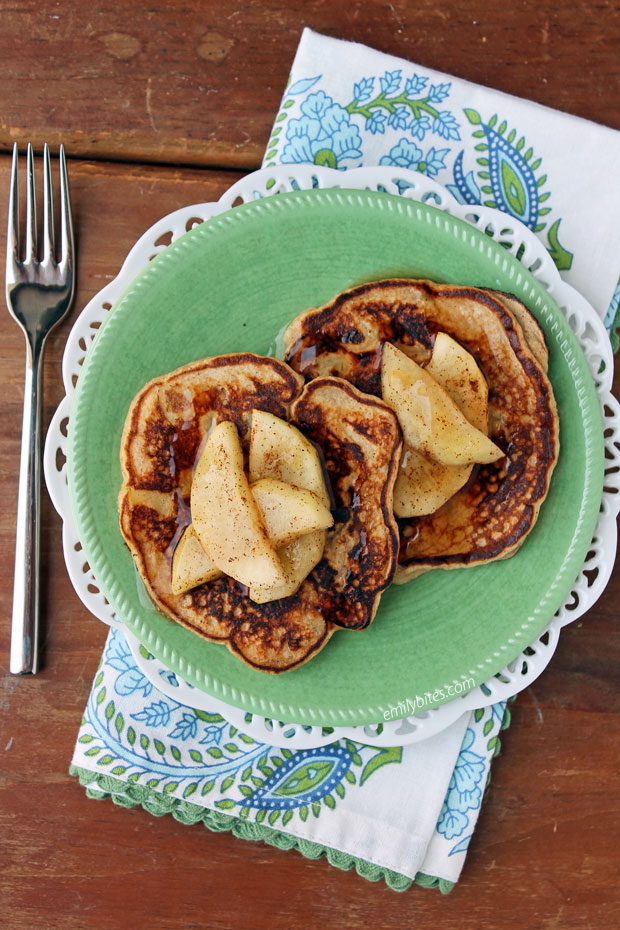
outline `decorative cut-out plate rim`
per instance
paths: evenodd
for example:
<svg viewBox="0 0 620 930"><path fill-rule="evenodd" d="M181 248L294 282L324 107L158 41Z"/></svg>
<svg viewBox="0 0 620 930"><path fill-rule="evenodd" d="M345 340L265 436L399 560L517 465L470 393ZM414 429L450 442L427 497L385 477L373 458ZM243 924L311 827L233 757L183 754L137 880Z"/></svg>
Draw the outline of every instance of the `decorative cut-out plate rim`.
<svg viewBox="0 0 620 930"><path fill-rule="evenodd" d="M93 613L106 622L114 622L113 612L97 588L97 582L84 564L79 572L73 563L81 558L67 492L64 468L57 468L57 450L66 449L61 428L70 404L76 374L97 326L105 317L108 308L153 255L164 246L162 239L171 229L181 235L194 219L201 221L229 209L237 201L245 202L288 189L340 186L347 189L371 187L422 201L430 197L439 208L474 223L491 235L505 238L512 232L515 239L510 250L524 249L521 262L530 262L532 272L546 287L560 305L566 304L579 319L571 323L586 352L591 370L596 374L601 405L615 410L609 387L613 362L606 333L599 318L580 295L561 280L547 253L533 234L512 218L488 208L459 205L442 186L416 173L391 169L358 169L345 173L308 166L296 166L294 172L288 168L263 170L247 176L225 193L219 202L182 208L159 221L140 238L129 254L118 276L93 299L78 318L67 343L63 367L67 395L52 424L46 447L46 476L54 503L64 520L63 541L70 576L79 595ZM489 680L486 694L482 685L467 695L467 707L479 706L501 700L525 686L549 661L557 640L551 635L552 649L534 649L534 656L524 657L528 673L517 675L505 670ZM555 630L581 615L600 594L613 564L613 552L609 563L597 565L599 583L593 599L587 596L588 588L581 590L581 601L573 611L566 610L551 621L550 628ZM445 725L465 710L464 699L458 699L429 712L428 716L416 721L415 738L424 738L424 720L446 718ZM619 495L611 493L599 520L609 528L609 515L616 507ZM410 185L407 190L394 190L395 178ZM505 675L500 693L492 687ZM610 533L606 532L606 549L609 553ZM437 732L437 728L428 724L425 730ZM613 549L616 543L614 522Z"/></svg>

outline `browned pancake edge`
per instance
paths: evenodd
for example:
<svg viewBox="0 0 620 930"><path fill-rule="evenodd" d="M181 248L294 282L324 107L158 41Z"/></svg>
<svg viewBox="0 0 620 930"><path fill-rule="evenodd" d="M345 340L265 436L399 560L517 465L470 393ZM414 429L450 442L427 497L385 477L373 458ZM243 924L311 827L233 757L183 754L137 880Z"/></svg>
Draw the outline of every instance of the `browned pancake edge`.
<svg viewBox="0 0 620 930"><path fill-rule="evenodd" d="M135 398L128 411L121 446L123 481L118 503L121 530L142 580L155 604L168 617L210 641L223 643L249 666L274 674L298 667L318 653L338 627L362 629L375 615L380 594L395 575L399 536L391 510L391 495L395 478L393 462L398 460L402 435L395 416L381 401L361 394L345 382L313 385L299 396L303 379L280 361L243 353L203 360L151 381ZM177 540L190 521L189 500L192 471L206 433L214 423L226 419L235 422L247 454L252 409L261 409L291 420L321 446L327 461L336 445L345 456L338 459L338 473L326 471L334 498L335 528L328 533L324 557L293 597L258 605L249 599L246 588L227 576L179 596L171 594L171 560ZM366 538L369 552L353 551ZM354 493L363 495L366 504L362 509ZM372 460L374 470L371 475L366 465Z"/></svg>
<svg viewBox="0 0 620 930"><path fill-rule="evenodd" d="M512 296L477 288L396 279L365 284L337 296L324 307L309 310L295 319L284 335L284 360L310 381L327 375L344 378L365 392L380 396L380 374L383 343L390 340L423 364L429 359L436 332L445 331L473 354L489 385L489 435L507 454L494 465L475 468L469 483L432 516L399 520L401 547L395 581L401 583L432 568L459 568L507 557L515 552L534 525L559 453L559 423L552 387L545 373L547 352L542 331L527 309Z"/></svg>

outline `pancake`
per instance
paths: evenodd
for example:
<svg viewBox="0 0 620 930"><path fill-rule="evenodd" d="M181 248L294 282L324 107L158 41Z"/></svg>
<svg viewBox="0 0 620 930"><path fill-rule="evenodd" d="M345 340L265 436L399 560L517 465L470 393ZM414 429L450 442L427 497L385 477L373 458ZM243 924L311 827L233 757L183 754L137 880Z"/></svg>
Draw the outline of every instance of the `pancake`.
<svg viewBox="0 0 620 930"><path fill-rule="evenodd" d="M516 320L521 328L527 345L545 373L548 369L549 354L543 331L536 320L523 304L513 296L496 291L489 291L492 295Z"/></svg>
<svg viewBox="0 0 620 930"><path fill-rule="evenodd" d="M529 311L511 295L476 288L442 285L427 281L389 280L359 286L336 297L322 308L308 310L293 321L284 334L284 360L308 381L328 375L344 378L363 391L379 397L383 343L392 342L422 365L429 360L436 333L445 332L472 354L489 384L489 437L507 454L492 465L476 466L467 485L432 515L398 520L401 540L396 582L403 582L433 568L447 569L471 566L509 557L518 549L536 522L559 452L557 408L546 372L548 354L542 331Z"/></svg>
<svg viewBox="0 0 620 930"><path fill-rule="evenodd" d="M317 654L338 627L362 629L374 618L381 591L392 581L396 566L399 534L392 514L392 492L402 436L395 415L380 400L362 395L346 382L316 382L300 395L303 379L281 361L249 354L239 354L198 361L152 381L135 397L128 412L121 442L122 487L119 496L120 527L139 573L153 601L165 615L210 641L222 643L251 667L274 673L290 670ZM323 558L293 596L259 605L250 600L245 587L227 576L178 596L171 591L171 560L177 542L191 519L189 507L192 472L211 426L225 419L235 423L247 456L252 409L261 409L294 423L323 449L334 501L336 525L328 534Z"/></svg>
<svg viewBox="0 0 620 930"><path fill-rule="evenodd" d="M393 512L393 492L402 446L402 434L395 414L379 399L362 393L348 383L336 378L319 378L309 383L292 408L292 422L322 450L333 501L334 529L329 531L323 559L313 572L315 585L320 594L327 615L334 624L350 629L365 629L374 618L381 593L393 581L399 546L398 528Z"/></svg>

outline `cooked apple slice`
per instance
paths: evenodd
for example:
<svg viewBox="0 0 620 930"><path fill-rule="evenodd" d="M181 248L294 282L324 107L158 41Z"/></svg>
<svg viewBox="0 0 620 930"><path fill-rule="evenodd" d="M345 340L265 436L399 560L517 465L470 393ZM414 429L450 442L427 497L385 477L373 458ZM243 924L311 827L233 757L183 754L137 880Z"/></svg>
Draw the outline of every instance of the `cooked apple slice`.
<svg viewBox="0 0 620 930"><path fill-rule="evenodd" d="M316 448L296 427L266 411L254 410L252 414L252 424L249 457L249 471L250 481L256 481L263 478L274 478L308 490L316 494L325 506L329 508L329 499L319 455Z"/></svg>
<svg viewBox="0 0 620 930"><path fill-rule="evenodd" d="M287 578L284 588L289 589L291 581L291 571L297 570L301 562L301 550L305 547L293 544L302 534L317 535L316 530L323 530L334 523L330 512L314 493L274 479L261 479L250 487L272 546L277 549ZM172 592L178 596L201 584L214 580L223 574L204 549L191 523L177 542L172 561ZM291 552L286 551L291 544Z"/></svg>
<svg viewBox="0 0 620 930"><path fill-rule="evenodd" d="M199 585L206 583L220 577L222 573L209 557L201 544L192 523L184 531L177 544L173 554L171 586L173 594L180 595Z"/></svg>
<svg viewBox="0 0 620 930"><path fill-rule="evenodd" d="M436 335L431 358L425 369L448 394L469 422L471 424L486 435L488 434L488 386L485 378L472 355L462 346L447 334L441 332Z"/></svg>
<svg viewBox="0 0 620 930"><path fill-rule="evenodd" d="M503 456L503 452L482 432L470 424L449 395L426 370L389 343L384 343L381 376L383 400L397 413L406 443L414 449L445 465L459 465L492 462Z"/></svg>
<svg viewBox="0 0 620 930"><path fill-rule="evenodd" d="M468 481L473 465L443 465L427 458L406 445L403 455L394 491L394 512L399 517L415 517L433 513L462 488ZM438 333L435 339L432 356L425 368L450 396L470 423L486 435L488 429L488 385L473 356L457 342L445 333Z"/></svg>
<svg viewBox="0 0 620 930"><path fill-rule="evenodd" d="M252 430L250 442L249 471L253 479L270 477L291 483L314 492L325 507L329 507L330 501L318 452L314 445L294 426L264 411L254 410L252 418ZM325 530L318 530L302 536L277 551L287 576L286 584L270 587L252 587L249 593L250 598L259 604L293 595L322 558L325 545Z"/></svg>
<svg viewBox="0 0 620 930"><path fill-rule="evenodd" d="M264 588L264 592L280 590L285 592L266 598L270 600L289 595L293 579L310 558L310 550L315 561L305 571L296 584L294 591L321 557L324 545L324 531L299 529L307 522L307 515L301 519L293 517L293 521L283 513L279 513L277 502L267 493L258 504L272 545L277 549L278 557L282 563L287 579L284 585ZM224 574L210 558L201 543L191 523L181 536L173 554L171 587L173 594L180 595L198 586L220 578ZM331 515L318 500L315 495L310 495L321 525L331 525L333 521ZM290 537L293 531L305 534L294 538ZM306 561L302 556L305 549L309 549ZM304 508L308 509L308 501L302 497ZM314 558L314 553L318 548L318 557ZM312 493L301 491L302 495ZM311 522L316 522L312 516Z"/></svg>
<svg viewBox="0 0 620 930"><path fill-rule="evenodd" d="M283 585L270 586L254 586L250 588L249 598L257 603L264 603L293 595L322 558L325 545L325 531L315 531L299 537L277 551L287 576L287 581Z"/></svg>
<svg viewBox="0 0 620 930"><path fill-rule="evenodd" d="M325 541L325 529L333 525L333 519L328 508L313 492L270 478L264 478L252 484L251 489L261 510L272 541L282 540L287 532L295 534L286 544L278 548L278 554L287 576L285 584L273 586L252 586L248 595L254 602L263 603L292 595L322 557ZM309 444L315 455L317 451Z"/></svg>
<svg viewBox="0 0 620 930"><path fill-rule="evenodd" d="M203 547L217 567L226 574L248 587L283 584L286 580L286 575L265 527L244 471L243 453L236 427L232 422L224 421L215 426L208 438L195 470L190 499L190 508L195 531Z"/></svg>
<svg viewBox="0 0 620 930"><path fill-rule="evenodd" d="M472 471L473 465L445 465L431 460L410 447L405 446L394 489L393 505L396 516L400 518L422 516L434 513L466 484Z"/></svg>
<svg viewBox="0 0 620 930"><path fill-rule="evenodd" d="M326 529L333 524L333 519L329 510L313 492L273 478L263 478L251 484L251 492L261 513L270 540L274 545L283 546L302 535L313 531Z"/></svg>

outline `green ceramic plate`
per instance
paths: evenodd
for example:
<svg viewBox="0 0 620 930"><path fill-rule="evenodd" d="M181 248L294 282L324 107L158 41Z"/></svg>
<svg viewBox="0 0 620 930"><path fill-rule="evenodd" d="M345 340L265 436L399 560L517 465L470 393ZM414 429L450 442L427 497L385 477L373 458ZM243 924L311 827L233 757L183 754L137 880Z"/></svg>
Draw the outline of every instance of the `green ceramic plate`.
<svg viewBox="0 0 620 930"><path fill-rule="evenodd" d="M437 706L489 679L535 639L567 596L585 558L594 529L602 493L603 437L596 391L585 360L571 329L543 287L504 249L482 233L436 209L397 197L368 191L317 190L274 196L241 206L205 222L171 245L140 274L111 311L82 367L71 415L68 454L69 481L76 524L88 561L110 603L145 647L189 682L226 702L276 719L309 724L356 725L381 721L392 706ZM513 559L467 570L435 571L385 593L373 625L364 632L338 631L319 655L300 669L272 677L246 667L223 646L206 642L160 615L141 592L131 557L118 530L116 500L121 481L119 445L125 415L133 396L150 379L200 357L240 351L274 354L278 332L299 312L359 283L391 276L416 277L502 289L520 297L545 329L550 350L550 373L560 413L561 451L549 494L533 532Z"/></svg>

